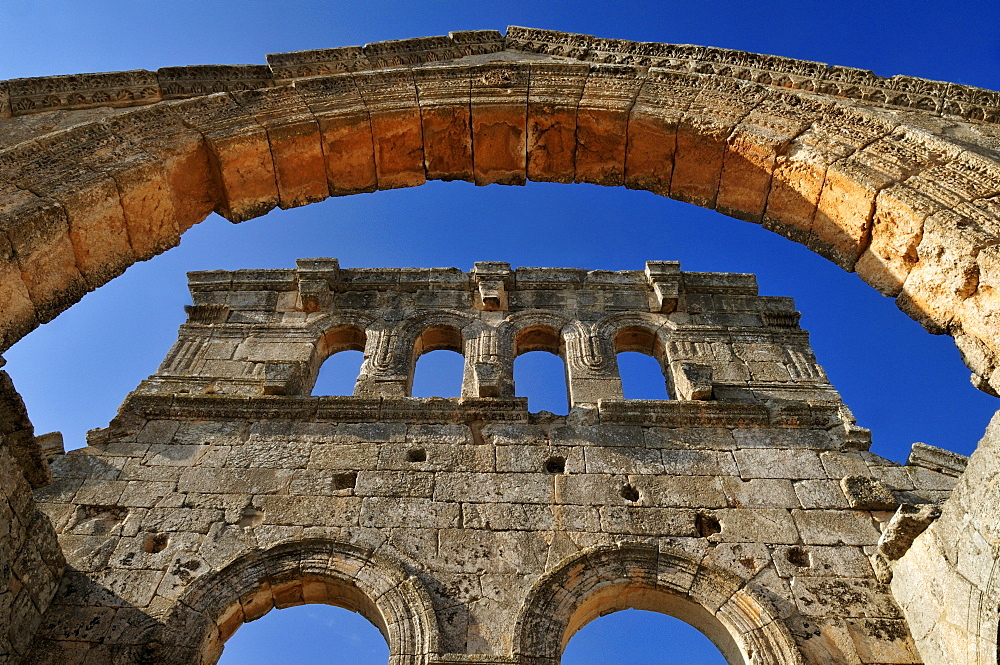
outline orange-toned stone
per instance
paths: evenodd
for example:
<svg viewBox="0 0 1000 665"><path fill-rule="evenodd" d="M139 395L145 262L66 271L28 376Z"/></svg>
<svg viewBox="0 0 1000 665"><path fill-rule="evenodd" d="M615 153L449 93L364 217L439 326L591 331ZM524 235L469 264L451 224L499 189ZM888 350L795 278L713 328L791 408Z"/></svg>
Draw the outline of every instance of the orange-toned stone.
<svg viewBox="0 0 1000 665"><path fill-rule="evenodd" d="M762 223L764 227L802 244L806 243L811 232L813 219L825 179L826 165L811 148L799 143L794 143L776 159L765 210L763 214Z"/></svg>
<svg viewBox="0 0 1000 665"><path fill-rule="evenodd" d="M590 64L578 62L532 62L531 67L531 78L528 93L527 122L527 176L531 180L557 182L573 182L575 178L576 128L576 114L590 71Z"/></svg>
<svg viewBox="0 0 1000 665"><path fill-rule="evenodd" d="M322 200L329 196L318 122L297 90L291 86L242 91L233 95L244 111L265 129L272 157L279 196L279 206L285 209Z"/></svg>
<svg viewBox="0 0 1000 665"><path fill-rule="evenodd" d="M303 604L302 589L302 585L301 581L295 580L283 582L272 581L271 590L276 609L282 609Z"/></svg>
<svg viewBox="0 0 1000 665"><path fill-rule="evenodd" d="M676 132L679 115L668 116L634 111L629 117L628 130L629 141L627 146L624 179L626 188L642 189L664 196L669 195L676 144Z"/></svg>
<svg viewBox="0 0 1000 665"><path fill-rule="evenodd" d="M628 117L628 111L616 110L605 110L581 107L577 114L577 121L575 167L575 181L610 186L619 186L624 184L625 163Z"/></svg>
<svg viewBox="0 0 1000 665"><path fill-rule="evenodd" d="M813 222L812 231L808 245L811 249L849 271L853 269L855 263L868 242L878 185L869 178L866 172L852 168L848 163L838 162L828 167Z"/></svg>
<svg viewBox="0 0 1000 665"><path fill-rule="evenodd" d="M576 109L567 107L554 107L542 104L529 104L527 119L527 176L530 180L569 183L575 180L576 124Z"/></svg>
<svg viewBox="0 0 1000 665"><path fill-rule="evenodd" d="M145 260L179 244L180 234L177 226L173 196L162 163L157 160L137 158L124 165L123 169L113 174L119 193L130 245L136 260Z"/></svg>
<svg viewBox="0 0 1000 665"><path fill-rule="evenodd" d="M0 222L7 234L25 286L35 308L39 323L47 322L84 296L88 290L87 284L77 267L73 246L69 236L69 226L64 208L56 203L37 200L33 203L14 209L0 215Z"/></svg>
<svg viewBox="0 0 1000 665"><path fill-rule="evenodd" d="M173 199L173 204L178 232L182 233L203 220L218 206L223 195L211 154L206 143L200 140L196 142L191 142L163 156L165 174Z"/></svg>
<svg viewBox="0 0 1000 665"><path fill-rule="evenodd" d="M997 228L991 228L993 220L985 219L977 223L976 217L980 217L982 212L966 204L954 210L941 210L925 218L921 240L917 247L918 260L907 276L897 301L897 306L932 332L945 333L965 300L976 294L981 279L978 255L982 250L996 244ZM984 263L989 268L988 257L984 257Z"/></svg>
<svg viewBox="0 0 1000 665"><path fill-rule="evenodd" d="M876 198L871 231L871 241L856 263L855 270L862 279L884 295L893 297L898 294L911 269L918 260L917 248L922 237L924 218L939 209L936 205L918 192L903 184L898 184L881 191Z"/></svg>
<svg viewBox="0 0 1000 665"><path fill-rule="evenodd" d="M632 66L593 64L590 68L579 104L577 116L576 181L611 186L624 184L625 159L628 117L642 83L644 72Z"/></svg>
<svg viewBox="0 0 1000 665"><path fill-rule="evenodd" d="M713 125L704 125L696 120L686 119L678 125L676 137L676 149L670 191L670 197L704 207L713 208L716 200L726 146L726 137L728 133Z"/></svg>
<svg viewBox="0 0 1000 665"><path fill-rule="evenodd" d="M420 111L414 107L414 109L371 114L371 124L374 143L378 189L388 189L415 186L425 183L423 144Z"/></svg>
<svg viewBox="0 0 1000 665"><path fill-rule="evenodd" d="M526 108L522 106L491 105L484 107L473 107L472 114L474 170L475 184L482 185L494 183L510 185L523 185L526 180Z"/></svg>
<svg viewBox="0 0 1000 665"><path fill-rule="evenodd" d="M422 129L414 75L408 67L359 73L354 76L358 91L370 116L374 148L378 189L389 189L419 185L425 182Z"/></svg>
<svg viewBox="0 0 1000 665"><path fill-rule="evenodd" d="M468 105L452 107L421 108L421 120L423 139L423 152L427 179L436 180L458 180L473 181L473 166L471 124L471 114Z"/></svg>
<svg viewBox="0 0 1000 665"><path fill-rule="evenodd" d="M156 236L160 241L135 239L134 250L140 258L180 242L170 236L175 232L180 234L207 217L217 206L222 196L217 174L207 145L201 134L187 126L168 109L160 107L146 107L107 119L105 123L113 133L131 142L136 148L160 161L163 182L170 194L173 220L164 219ZM121 190L127 222L144 224L138 220L130 221L129 190L133 188L140 190L140 197L145 197L144 186L132 183L139 179L126 175L122 178L115 176ZM166 204L155 206L155 212L166 212ZM148 205L140 206L136 208L153 209ZM150 174L150 180L155 181L157 176ZM152 229L154 223L145 222Z"/></svg>
<svg viewBox="0 0 1000 665"><path fill-rule="evenodd" d="M271 593L269 581L264 580L259 587L251 593L246 594L240 598L240 603L242 607L245 619L248 621L253 621L262 617L274 608L274 601Z"/></svg>
<svg viewBox="0 0 1000 665"><path fill-rule="evenodd" d="M216 94L168 104L183 121L200 131L210 146L213 165L217 170L223 196L217 208L218 212L231 221L238 222L262 215L277 206L279 199L272 158L267 133L248 108L236 101L235 97L225 94Z"/></svg>
<svg viewBox="0 0 1000 665"><path fill-rule="evenodd" d="M377 182L371 127L367 113L344 116L321 117L320 122L328 183L332 196L375 191Z"/></svg>
<svg viewBox="0 0 1000 665"><path fill-rule="evenodd" d="M240 626L246 621L241 604L237 602L232 604L223 611L216 621L221 639L224 641L233 635Z"/></svg>
<svg viewBox="0 0 1000 665"><path fill-rule="evenodd" d="M329 196L329 190L318 122L315 119L291 124L268 126L267 130L279 193L279 206L283 209L292 208L323 200Z"/></svg>
<svg viewBox="0 0 1000 665"><path fill-rule="evenodd" d="M2 311L3 315L0 319L0 352L6 349L37 326L38 322L34 305L24 283L9 240L4 233L0 233L0 300L3 304Z"/></svg>
<svg viewBox="0 0 1000 665"><path fill-rule="evenodd" d="M979 276L975 292L958 307L957 317L964 332L974 336L996 356L1000 343L995 333L1000 326L1000 246L992 245L979 251L976 258Z"/></svg>
<svg viewBox="0 0 1000 665"><path fill-rule="evenodd" d="M60 204L69 226L68 230L75 256L75 264L91 288L96 288L123 272L135 259L130 244L117 188L115 181L97 172L87 164L79 153L92 151L98 154L108 149L108 142L100 140L108 134L99 130L93 131L70 131L61 133L50 143L51 149L30 144L24 153L26 160L19 172L10 172L7 177L22 191L41 193ZM36 201L26 200L29 205Z"/></svg>
<svg viewBox="0 0 1000 665"><path fill-rule="evenodd" d="M678 126L676 149L670 196L674 198L710 208L715 208L728 137L753 108L757 99L763 95L764 89L753 84L707 76Z"/></svg>
<svg viewBox="0 0 1000 665"><path fill-rule="evenodd" d="M494 183L513 185L523 185L526 180L526 138L527 98L529 74L528 67L522 64L506 63L492 63L471 69L471 107L474 171L474 184L483 185Z"/></svg>
<svg viewBox="0 0 1000 665"><path fill-rule="evenodd" d="M55 197L64 206L69 222L69 236L73 246L77 266L91 288L102 285L125 271L137 259L130 245L123 211L115 182L107 177L84 184L81 188L55 193Z"/></svg>
<svg viewBox="0 0 1000 665"><path fill-rule="evenodd" d="M263 215L277 206L279 199L271 153L266 132L260 128L223 136L209 137L210 145L218 166L224 199L218 211L227 219L234 222L244 221Z"/></svg>
<svg viewBox="0 0 1000 665"><path fill-rule="evenodd" d="M470 100L471 96L470 68L466 66L458 67L433 66L413 69L413 75L420 113L423 138L424 168L427 179L473 181L473 167Z"/></svg>
<svg viewBox="0 0 1000 665"><path fill-rule="evenodd" d="M716 204L716 208L719 212L748 221L759 222L765 209L777 152L782 145L753 131L737 131L727 140L727 149L723 158L723 165Z"/></svg>

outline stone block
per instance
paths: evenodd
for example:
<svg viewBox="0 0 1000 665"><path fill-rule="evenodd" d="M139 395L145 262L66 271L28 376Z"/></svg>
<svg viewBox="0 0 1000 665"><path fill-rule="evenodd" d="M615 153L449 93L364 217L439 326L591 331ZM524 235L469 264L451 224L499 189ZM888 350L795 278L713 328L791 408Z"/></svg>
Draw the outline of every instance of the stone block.
<svg viewBox="0 0 1000 665"><path fill-rule="evenodd" d="M473 167L470 102L472 81L468 67L434 67L414 68L413 73L419 105L423 142L424 165L427 179L473 181Z"/></svg>
<svg viewBox="0 0 1000 665"><path fill-rule="evenodd" d="M355 76L355 81L369 113L375 156L376 175L379 189L387 189L419 185L425 182L422 127L420 110L417 104L417 92L410 69L385 71L360 73Z"/></svg>
<svg viewBox="0 0 1000 665"><path fill-rule="evenodd" d="M576 117L575 181L610 186L624 185L627 127L629 114L642 82L638 68L616 65L592 65L578 104Z"/></svg>
<svg viewBox="0 0 1000 665"><path fill-rule="evenodd" d="M783 479L743 479L738 477L728 476L721 478L722 489L727 497L727 506L737 508L764 508L772 506L781 506L789 508L798 507L799 503L791 481Z"/></svg>
<svg viewBox="0 0 1000 665"><path fill-rule="evenodd" d="M527 121L527 178L537 181L573 182L575 178L577 111L589 71L589 65L574 62L546 63L531 63L531 79L528 92Z"/></svg>
<svg viewBox="0 0 1000 665"><path fill-rule="evenodd" d="M788 510L776 509L756 509L734 508L715 511L714 514L723 528L719 537L728 542L737 542L779 544L793 544L799 542L799 534Z"/></svg>
<svg viewBox="0 0 1000 665"><path fill-rule="evenodd" d="M826 478L818 453L808 450L792 450L761 448L748 448L734 451L734 456L742 478L768 478L797 479Z"/></svg>
<svg viewBox="0 0 1000 665"><path fill-rule="evenodd" d="M865 476L846 476L839 482L851 508L859 510L894 510L898 504L892 492L882 481Z"/></svg>
<svg viewBox="0 0 1000 665"><path fill-rule="evenodd" d="M792 512L803 543L813 545L846 545L867 546L874 545L879 537L879 533L868 513L852 511L812 510L793 510Z"/></svg>
<svg viewBox="0 0 1000 665"><path fill-rule="evenodd" d="M484 185L494 183L514 185L524 184L526 177L526 131L527 101L529 69L521 64L500 62L492 64L475 66L472 70L471 109L474 178L477 185Z"/></svg>

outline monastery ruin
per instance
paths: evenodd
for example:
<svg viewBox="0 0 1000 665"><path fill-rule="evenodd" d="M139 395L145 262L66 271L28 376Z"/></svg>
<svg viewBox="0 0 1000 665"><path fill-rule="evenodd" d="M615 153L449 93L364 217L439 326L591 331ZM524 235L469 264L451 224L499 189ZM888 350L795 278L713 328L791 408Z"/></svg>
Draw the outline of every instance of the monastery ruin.
<svg viewBox="0 0 1000 665"><path fill-rule="evenodd" d="M994 419L971 458L915 443L905 466L879 458L817 363L790 298L759 296L753 275L683 271L677 262L657 260L619 272L523 267L488 260L463 269L353 268L330 258L302 258L293 268L190 273L187 320L159 369L126 397L114 421L89 435L87 448L64 453L58 435L37 436L8 374L0 375L0 665L213 665L234 630L276 608L323 602L358 611L383 632L393 665L457 664L556 665L572 633L601 614L633 607L674 615L704 632L733 665L993 665L997 664L1000 420ZM430 178L516 185L527 181L581 182L648 190L755 223L800 243L864 279L932 333L952 335L980 390L1000 393L1000 93L966 86L709 47L632 42L514 27L268 56L266 65L197 66L0 81L0 352L126 269L177 244L182 233L214 211L235 222L334 196L419 185ZM567 416L531 412L514 390L513 359L540 349L564 360L571 408ZM462 396L446 400L410 397L415 359L440 348L464 355ZM621 351L644 352L659 361L670 400L624 400L615 356ZM311 396L320 364L343 349L365 353L352 396Z"/></svg>

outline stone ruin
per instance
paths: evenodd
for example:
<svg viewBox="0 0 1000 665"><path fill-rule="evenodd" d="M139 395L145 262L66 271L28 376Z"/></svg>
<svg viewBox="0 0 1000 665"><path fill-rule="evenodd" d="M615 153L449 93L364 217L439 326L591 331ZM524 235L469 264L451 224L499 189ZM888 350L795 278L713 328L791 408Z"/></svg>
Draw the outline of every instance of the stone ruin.
<svg viewBox="0 0 1000 665"><path fill-rule="evenodd" d="M188 320L160 370L129 395L109 427L92 432L86 448L63 455L59 435L37 436L8 375L0 371L0 663L103 665L214 663L229 634L272 608L319 601L358 610L383 632L394 664L486 663L555 665L569 636L597 615L633 606L673 614L706 633L732 664L993 665L997 662L1000 422L994 421L971 459L916 443L905 466L877 457L814 358L790 300L758 296L752 276L682 272L675 262L648 262L644 271L604 272L480 263L468 274L452 269L341 269L334 259L306 259L294 269L193 273ZM644 189L763 225L854 272L932 332L952 335L981 390L999 392L1000 93L966 86L709 47L644 43L513 27L350 47L271 55L267 65L194 66L0 81L0 352L124 270L177 244L182 233L214 211L235 222L334 196L458 179L476 183L579 182ZM571 409L567 416L530 413L514 389L513 359L533 349L557 353L565 362ZM410 398L415 358L432 349L458 350L466 358L460 399ZM615 356L620 351L644 352L659 360L670 400L623 400ZM321 362L346 348L365 352L352 396L309 396Z"/></svg>
<svg viewBox="0 0 1000 665"><path fill-rule="evenodd" d="M474 269L341 269L336 259L302 259L295 269L191 272L188 320L158 371L131 393L108 428L91 432L88 447L54 459L51 483L35 492L36 503L52 522L66 560L65 573L28 654L31 663L213 663L235 629L275 608L320 601L358 610L382 631L390 647L390 663L557 663L568 637L593 618L628 606L670 613L701 629L733 663L919 662L910 630L888 586L894 567L948 496L965 458L919 444L904 467L869 453L870 432L858 427L813 355L790 298L759 296L753 275L682 272L677 262L647 262L644 272L518 267L498 262L476 263ZM571 410L567 416L528 412L526 398L515 396L514 358L537 349L559 355L565 364ZM438 348L458 351L465 359L461 398L409 397L417 357ZM624 400L615 354L634 350L657 358L672 400ZM353 396L310 396L321 363L343 349L365 352Z"/></svg>

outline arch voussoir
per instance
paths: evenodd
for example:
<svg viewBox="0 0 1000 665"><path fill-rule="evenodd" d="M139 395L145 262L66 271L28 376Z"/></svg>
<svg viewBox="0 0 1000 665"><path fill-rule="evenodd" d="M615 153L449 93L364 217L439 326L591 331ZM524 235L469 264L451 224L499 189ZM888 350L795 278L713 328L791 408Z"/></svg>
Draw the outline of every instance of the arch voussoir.
<svg viewBox="0 0 1000 665"><path fill-rule="evenodd" d="M216 212L233 222L244 221L265 214L279 205L279 195L267 132L247 110L230 93L217 93L212 95L167 103L183 122L200 133L210 148L211 163L217 170L222 192Z"/></svg>
<svg viewBox="0 0 1000 665"><path fill-rule="evenodd" d="M330 194L327 179L319 123L295 88L287 87L273 87L232 93L237 103L244 107L265 130L274 168L275 181L278 191L278 204L283 210L325 200Z"/></svg>

